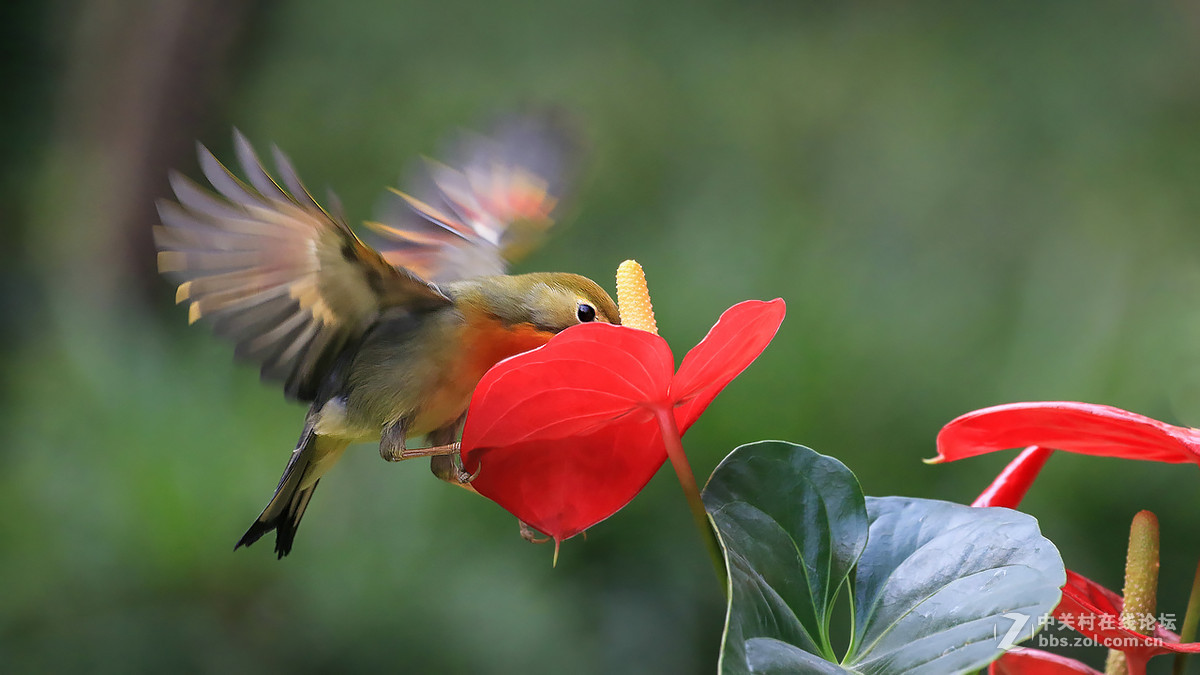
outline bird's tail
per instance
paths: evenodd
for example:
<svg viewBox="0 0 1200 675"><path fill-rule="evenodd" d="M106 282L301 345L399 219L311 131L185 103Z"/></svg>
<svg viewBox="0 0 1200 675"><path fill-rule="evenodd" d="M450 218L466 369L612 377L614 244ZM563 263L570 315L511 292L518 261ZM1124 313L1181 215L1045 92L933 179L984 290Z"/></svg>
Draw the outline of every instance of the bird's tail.
<svg viewBox="0 0 1200 675"><path fill-rule="evenodd" d="M235 549L253 544L266 533L276 530L275 552L280 559L291 551L297 529L321 476L340 456L347 446L347 442L317 435L311 428L306 428L290 458L272 499L238 542Z"/></svg>

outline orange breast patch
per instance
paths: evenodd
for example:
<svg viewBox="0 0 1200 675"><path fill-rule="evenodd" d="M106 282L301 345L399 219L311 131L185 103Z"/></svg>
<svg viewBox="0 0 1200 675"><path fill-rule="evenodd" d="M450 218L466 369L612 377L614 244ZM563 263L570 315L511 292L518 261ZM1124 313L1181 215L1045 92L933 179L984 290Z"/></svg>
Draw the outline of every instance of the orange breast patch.
<svg viewBox="0 0 1200 675"><path fill-rule="evenodd" d="M506 325L502 322L482 313L467 312L467 321L460 329L461 351L456 353L448 368L442 371L437 384L427 395L414 422L412 433L423 434L453 422L467 408L472 394L483 374L500 360L545 344L555 333L538 330L529 324Z"/></svg>
<svg viewBox="0 0 1200 675"><path fill-rule="evenodd" d="M463 329L464 357L462 367L462 374L473 379L471 387L496 363L510 356L539 347L553 337L554 333L537 329L531 324L516 324L506 326L503 322L488 316L468 317L468 323Z"/></svg>

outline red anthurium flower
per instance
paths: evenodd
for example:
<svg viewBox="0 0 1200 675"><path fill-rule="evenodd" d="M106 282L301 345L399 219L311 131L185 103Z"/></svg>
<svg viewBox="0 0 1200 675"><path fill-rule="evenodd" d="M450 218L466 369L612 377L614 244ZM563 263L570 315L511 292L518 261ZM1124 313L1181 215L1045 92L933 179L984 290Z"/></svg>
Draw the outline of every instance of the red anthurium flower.
<svg viewBox="0 0 1200 675"><path fill-rule="evenodd" d="M1063 597L1054 613L1056 620L1098 643L1125 652L1129 675L1144 675L1146 662L1153 656L1175 652L1200 653L1200 643L1180 643L1180 637L1156 624L1152 635L1143 635L1122 627L1120 619L1123 601L1120 595L1078 574L1067 570L1067 583L1063 588Z"/></svg>
<svg viewBox="0 0 1200 675"><path fill-rule="evenodd" d="M1102 675L1100 672L1074 659L1044 651L1017 647L1007 652L989 666L988 675Z"/></svg>
<svg viewBox="0 0 1200 675"><path fill-rule="evenodd" d="M1086 454L1176 463L1200 462L1200 430L1172 426L1143 416L1107 406L1065 402L1009 404L978 410L951 421L938 436L939 455L933 462L950 461L998 450L1028 445L975 501L972 506L1017 507L1054 448ZM1144 635L1121 627L1122 596L1068 569L1061 601L1053 613L1056 620L1104 646L1123 651L1130 675L1144 675L1146 663L1153 656L1173 652L1200 653L1200 643L1181 643L1179 636L1155 624L1153 635ZM1075 661L1036 650L1016 649L1005 654L989 668L989 675L1013 673L1057 674L1098 672Z"/></svg>
<svg viewBox="0 0 1200 675"><path fill-rule="evenodd" d="M786 313L783 300L745 301L729 309L674 373L674 358L665 340L651 332L605 324L583 324L566 329L540 348L506 359L487 372L475 390L463 435L461 454L466 471L479 473L470 485L526 523L561 542L618 511L640 491L667 458L667 447L696 421L717 394L758 356L774 336Z"/></svg>
<svg viewBox="0 0 1200 675"><path fill-rule="evenodd" d="M1200 430L1175 426L1137 414L1108 406L1073 402L1027 402L1001 405L974 411L952 421L943 428L937 437L938 455L932 462L952 461L1008 448L1038 446L1090 455L1175 463L1200 462Z"/></svg>

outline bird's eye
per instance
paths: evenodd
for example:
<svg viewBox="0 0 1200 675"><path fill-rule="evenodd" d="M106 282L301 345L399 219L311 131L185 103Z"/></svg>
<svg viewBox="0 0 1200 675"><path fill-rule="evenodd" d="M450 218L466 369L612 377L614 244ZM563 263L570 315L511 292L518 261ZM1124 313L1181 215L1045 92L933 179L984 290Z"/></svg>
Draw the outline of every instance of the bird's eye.
<svg viewBox="0 0 1200 675"><path fill-rule="evenodd" d="M578 320L582 323L595 321L596 315L596 310L590 305L582 302L578 304L577 313Z"/></svg>

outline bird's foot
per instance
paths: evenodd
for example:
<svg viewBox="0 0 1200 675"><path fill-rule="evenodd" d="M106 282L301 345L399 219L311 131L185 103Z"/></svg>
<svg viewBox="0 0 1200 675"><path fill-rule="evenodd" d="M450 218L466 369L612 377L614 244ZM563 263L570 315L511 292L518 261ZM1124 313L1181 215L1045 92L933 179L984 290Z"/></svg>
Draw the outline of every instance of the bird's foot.
<svg viewBox="0 0 1200 675"><path fill-rule="evenodd" d="M450 455L452 465L454 472L454 478L460 485L468 485L477 478L482 470L482 462L473 473L466 471L462 461L459 445L459 443L454 443L455 448L454 452Z"/></svg>
<svg viewBox="0 0 1200 675"><path fill-rule="evenodd" d="M531 543L538 544L546 543L550 541L550 537L540 536L539 533L526 523L518 519L520 536L525 540Z"/></svg>
<svg viewBox="0 0 1200 675"><path fill-rule="evenodd" d="M424 457L450 456L457 457L460 449L460 443L455 442L450 444L421 448L409 449L405 448L400 450L395 461Z"/></svg>
<svg viewBox="0 0 1200 675"><path fill-rule="evenodd" d="M476 479L482 470L482 466L478 467L473 474L465 470L459 451L450 453L431 456L431 470L436 477L453 485L475 492L470 483Z"/></svg>
<svg viewBox="0 0 1200 675"><path fill-rule="evenodd" d="M383 459L390 462L395 462L422 457L433 457L449 455L457 456L460 444L456 442L442 445L411 449L406 447L406 423L402 420L386 426L382 432L379 447L380 454Z"/></svg>

